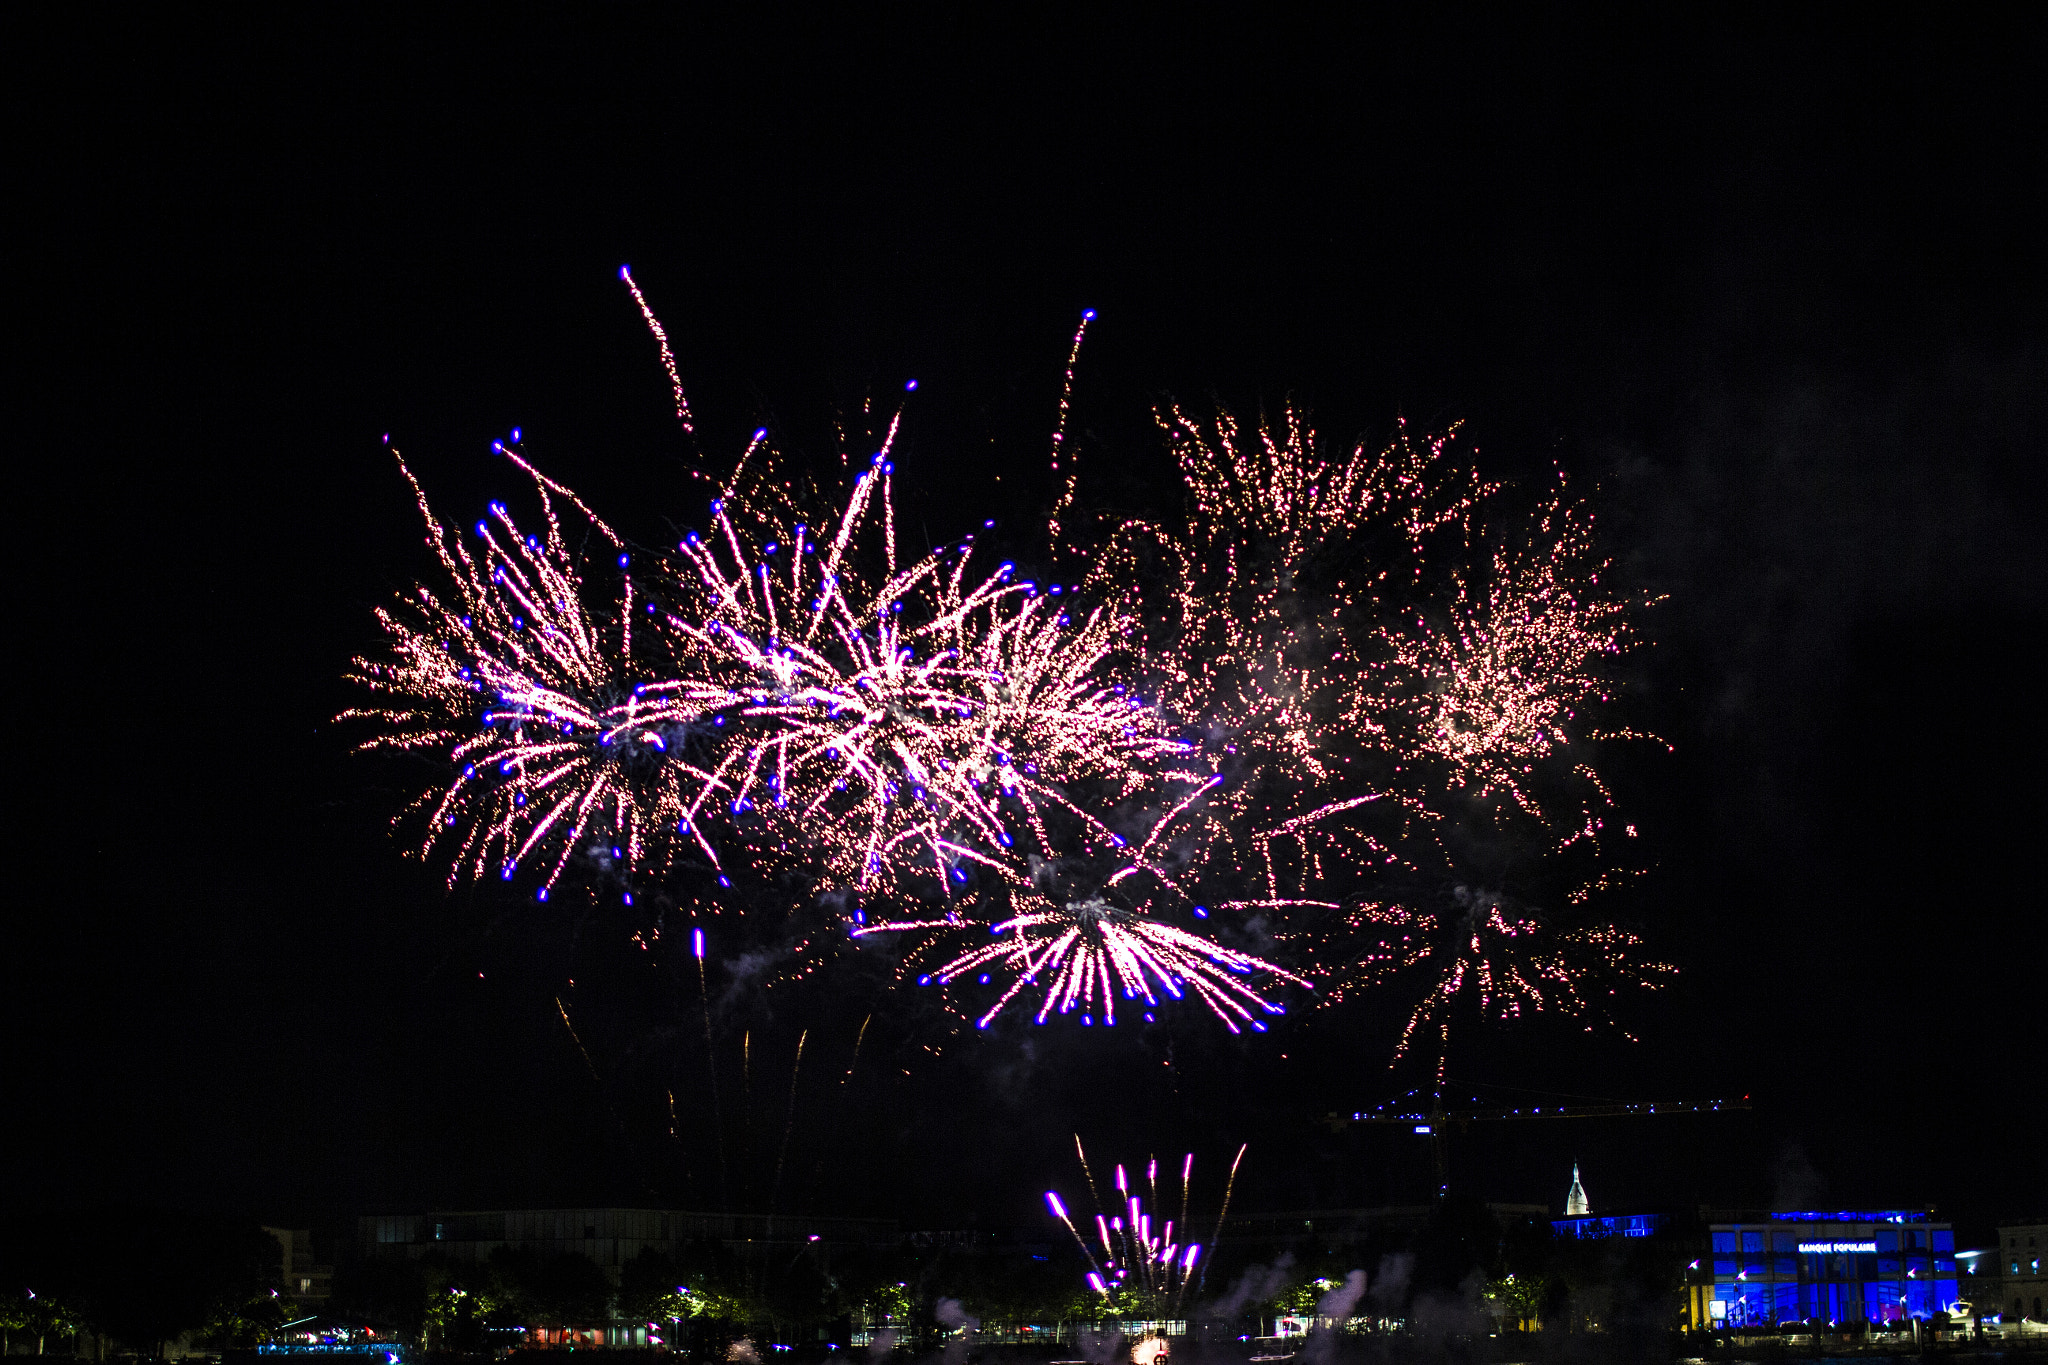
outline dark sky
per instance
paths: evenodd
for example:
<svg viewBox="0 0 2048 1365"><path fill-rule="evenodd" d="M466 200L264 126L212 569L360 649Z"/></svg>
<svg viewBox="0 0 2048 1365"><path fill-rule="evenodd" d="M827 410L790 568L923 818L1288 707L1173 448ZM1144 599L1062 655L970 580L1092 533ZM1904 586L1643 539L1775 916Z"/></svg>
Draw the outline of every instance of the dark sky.
<svg viewBox="0 0 2048 1365"><path fill-rule="evenodd" d="M743 27L549 11L458 26L262 14L92 19L17 47L8 59L22 248L11 269L16 848L4 943L10 1184L35 1203L139 1199L292 1218L421 1206L712 1201L702 1095L686 1088L676 1144L658 1097L704 1067L694 997L629 986L605 927L442 890L385 835L398 773L348 754L341 669L374 639L371 606L427 569L409 505L377 442L389 430L457 519L508 485L487 444L516 423L547 467L647 541L690 509L663 375L614 271L629 261L667 323L711 448L769 422L796 448L826 452L833 411L921 379L902 471L908 511L935 540L993 515L1026 515L1074 315L1095 307L1076 424L1121 497L1159 494L1153 400L1307 401L1335 437L1462 419L1495 472L1573 471L1627 580L1662 593L1632 705L1677 748L1621 773L1657 868L1622 904L1684 976L1628 1015L1641 1043L1541 1028L1475 1037L1453 1069L1471 1094L1754 1098L1744 1117L1502 1127L1458 1149L1458 1180L1487 1198L1558 1203L1575 1157L1598 1205L1932 1202L1969 1224L2048 1208L2042 1145L2043 453L2047 432L2040 29L1625 26L1558 15L1412 31L1176 16L1104 27L1019 8L1004 25L938 11L794 10ZM1386 1072L1391 1018L1364 1013L1239 1046L1190 1030L1169 1060L1125 1037L871 1055L843 1087L855 1022L843 1005L758 1019L746 1116L726 1019L726 1122L756 1154L733 1202L765 1204L798 1029L813 1026L781 1202L926 1220L1023 1219L1075 1127L1122 1153L1195 1146L1210 1163L1250 1138L1245 1199L1272 1208L1417 1199L1427 1154L1403 1135L1328 1137L1309 1116L1381 1102L1416 1079ZM562 1028L556 997L575 1002L590 1064Z"/></svg>

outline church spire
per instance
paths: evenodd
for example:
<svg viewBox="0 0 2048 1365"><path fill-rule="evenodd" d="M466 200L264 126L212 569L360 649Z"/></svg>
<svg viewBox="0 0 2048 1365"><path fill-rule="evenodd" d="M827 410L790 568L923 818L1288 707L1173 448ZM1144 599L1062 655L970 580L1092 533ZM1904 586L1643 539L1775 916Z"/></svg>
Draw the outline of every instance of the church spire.
<svg viewBox="0 0 2048 1365"><path fill-rule="evenodd" d="M1565 1213L1567 1217L1582 1216L1589 1216L1591 1212L1590 1205L1581 1182L1578 1165L1574 1163L1571 1183L1566 1202Z"/></svg>

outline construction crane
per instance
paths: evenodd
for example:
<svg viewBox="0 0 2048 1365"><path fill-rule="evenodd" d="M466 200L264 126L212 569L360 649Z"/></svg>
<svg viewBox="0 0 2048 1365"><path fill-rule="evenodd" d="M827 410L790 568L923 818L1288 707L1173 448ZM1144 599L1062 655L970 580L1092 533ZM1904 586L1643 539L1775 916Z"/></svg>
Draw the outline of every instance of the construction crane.
<svg viewBox="0 0 2048 1365"><path fill-rule="evenodd" d="M1398 1113L1386 1109L1345 1114L1329 1113L1323 1119L1334 1135L1350 1125L1408 1126L1415 1134L1430 1136L1439 1200L1447 1193L1446 1135L1451 1124L1464 1128L1471 1123L1544 1119L1625 1117L1746 1111L1751 1108L1747 1094L1739 1099L1698 1101L1606 1102L1520 1107L1495 1107L1445 1108L1440 1090L1427 1108Z"/></svg>

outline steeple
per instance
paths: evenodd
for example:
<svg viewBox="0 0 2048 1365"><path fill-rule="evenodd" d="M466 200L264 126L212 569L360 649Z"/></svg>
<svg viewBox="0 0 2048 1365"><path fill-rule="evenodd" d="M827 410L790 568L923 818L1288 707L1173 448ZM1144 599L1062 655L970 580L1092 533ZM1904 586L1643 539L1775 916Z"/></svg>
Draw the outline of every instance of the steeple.
<svg viewBox="0 0 2048 1365"><path fill-rule="evenodd" d="M1578 1165L1574 1163L1571 1183L1566 1202L1565 1213L1567 1217L1589 1216L1591 1211L1588 1199L1581 1183Z"/></svg>

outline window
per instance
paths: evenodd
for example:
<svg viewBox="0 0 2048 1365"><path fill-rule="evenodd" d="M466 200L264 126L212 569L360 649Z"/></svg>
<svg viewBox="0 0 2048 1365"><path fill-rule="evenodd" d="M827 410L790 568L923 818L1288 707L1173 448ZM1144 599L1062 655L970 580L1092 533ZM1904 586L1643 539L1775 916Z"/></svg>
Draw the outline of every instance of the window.
<svg viewBox="0 0 2048 1365"><path fill-rule="evenodd" d="M596 1227L593 1223L584 1225L583 1237L587 1239L594 1239L597 1235Z"/></svg>

